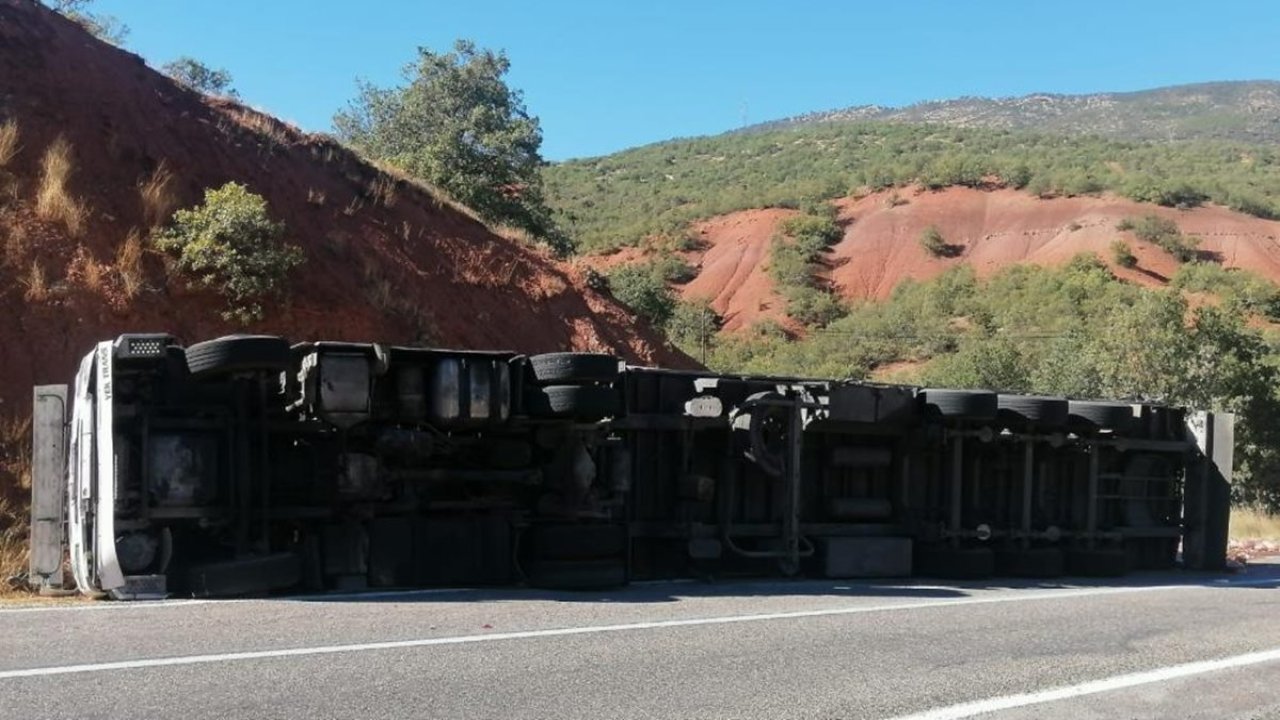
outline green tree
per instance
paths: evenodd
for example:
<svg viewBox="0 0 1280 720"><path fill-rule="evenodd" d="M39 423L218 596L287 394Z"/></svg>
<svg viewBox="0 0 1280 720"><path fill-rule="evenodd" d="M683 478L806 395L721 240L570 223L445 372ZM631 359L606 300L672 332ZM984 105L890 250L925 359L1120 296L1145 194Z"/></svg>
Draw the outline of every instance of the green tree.
<svg viewBox="0 0 1280 720"><path fill-rule="evenodd" d="M122 46L129 32L129 28L113 16L90 12L87 8L92 5L95 0L46 0L49 7L80 25L97 38L118 46Z"/></svg>
<svg viewBox="0 0 1280 720"><path fill-rule="evenodd" d="M714 345L717 333L723 322L721 316L711 307L709 301L700 300L677 301L665 327L668 337L689 354L705 362L708 350Z"/></svg>
<svg viewBox="0 0 1280 720"><path fill-rule="evenodd" d="M947 387L988 389L1015 392L1024 392L1030 389L1032 366L1017 340L998 335L993 337L985 336L976 336L963 343L958 352L941 358L928 368L925 382L931 385Z"/></svg>
<svg viewBox="0 0 1280 720"><path fill-rule="evenodd" d="M203 204L176 212L170 225L157 235L156 244L161 250L175 255L180 269L193 275L199 285L216 289L228 303L222 317L246 324L263 318L262 300L282 294L284 282L289 272L305 260L301 248L281 243L286 228L269 217L266 201L239 184L230 182L220 188L206 190Z"/></svg>
<svg viewBox="0 0 1280 720"><path fill-rule="evenodd" d="M231 86L232 80L230 73L224 69L214 69L191 57L183 56L162 66L162 71L176 81L196 91L210 95L236 97L239 93Z"/></svg>
<svg viewBox="0 0 1280 720"><path fill-rule="evenodd" d="M658 266L649 264L631 264L618 267L609 274L609 288L614 297L656 326L663 326L672 315L676 307L676 300Z"/></svg>
<svg viewBox="0 0 1280 720"><path fill-rule="evenodd" d="M357 98L333 119L338 136L374 158L391 163L441 188L488 220L524 229L562 254L572 251L572 242L556 228L544 200L540 149L542 136L538 119L527 112L521 93L509 87L504 78L511 66L506 53L477 48L471 41L457 40L451 52L439 53L420 47L418 59L403 70L407 85L385 89L361 82Z"/></svg>

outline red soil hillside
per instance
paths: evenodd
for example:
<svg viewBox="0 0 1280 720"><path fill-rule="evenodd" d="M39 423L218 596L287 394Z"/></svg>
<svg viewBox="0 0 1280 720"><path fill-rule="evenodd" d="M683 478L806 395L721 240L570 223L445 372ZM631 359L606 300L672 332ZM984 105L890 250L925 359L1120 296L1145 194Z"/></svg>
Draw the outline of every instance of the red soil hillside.
<svg viewBox="0 0 1280 720"><path fill-rule="evenodd" d="M77 26L30 0L0 0L0 128L17 129L16 153L7 153L0 133L0 413L10 414L26 405L32 383L69 381L78 357L96 341L129 330L167 330L191 341L242 329L220 319L221 298L190 288L146 242L152 228L165 222L174 209L198 203L205 189L236 180L267 199L273 215L288 225L287 241L302 247L308 260L291 276L286 300L268 310L266 321L251 330L304 338L360 339L537 352L570 349L611 351L638 362L685 366L693 364L613 300L587 289L580 273L519 242L500 237L429 190L379 171L328 138L304 134L277 120L230 101L210 99L184 89L145 66L140 58L94 39ZM48 182L41 166L55 157L59 138L65 141L71 166L64 182Z"/></svg>
<svg viewBox="0 0 1280 720"><path fill-rule="evenodd" d="M981 190L957 187L935 192L898 190L901 204L893 205L888 192L837 201L844 237L828 254L825 276L846 299L883 299L905 279L927 280L958 264L972 265L981 277L1017 263L1063 264L1080 252L1095 252L1120 277L1143 285L1163 285L1177 269L1177 262L1165 252L1115 228L1123 218L1155 214L1174 220L1184 234L1200 236L1203 253L1227 267L1245 268L1280 284L1280 222L1267 221L1212 205L1179 211L1110 196L1041 199L1015 190ZM766 318L784 321L785 302L777 295L767 269L772 238L780 222L795 212L777 209L739 211L695 224L694 230L703 242L702 250L682 254L698 271L697 277L679 289L684 299L707 298L725 319L725 330L732 331ZM957 254L946 258L931 257L918 242L923 229L934 224ZM1135 270L1114 266L1110 245L1116 238L1126 239L1139 263ZM637 260L643 255L632 250L609 257L608 265Z"/></svg>
<svg viewBox="0 0 1280 720"><path fill-rule="evenodd" d="M884 193L840 202L841 217L848 222L844 238L831 251L831 278L846 298L884 298L906 278L929 279L955 264L971 264L982 277L1015 263L1062 264L1080 252L1093 252L1111 264L1111 242L1123 236L1138 259L1138 269L1112 268L1120 277L1144 284L1162 284L1176 271L1177 263L1163 251L1115 229L1122 218L1154 214L1173 219L1184 234L1201 236L1201 250L1228 267L1245 268L1280 283L1280 224L1213 206L1179 210L1138 203L1113 196L1042 199L1012 190L987 191L965 188L952 188L937 192L905 193L906 204L892 207ZM948 244L960 247L955 258L932 258L920 245L918 237L929 224L937 226Z"/></svg>
<svg viewBox="0 0 1280 720"><path fill-rule="evenodd" d="M698 275L681 289L684 299L696 298L710 301L712 306L724 319L724 329L731 331L767 319L786 323L785 304L775 291L775 283L767 271L771 239L781 221L793 215L794 211L775 209L764 209L734 213L697 224L695 230L705 249L691 255L689 259L698 269Z"/></svg>

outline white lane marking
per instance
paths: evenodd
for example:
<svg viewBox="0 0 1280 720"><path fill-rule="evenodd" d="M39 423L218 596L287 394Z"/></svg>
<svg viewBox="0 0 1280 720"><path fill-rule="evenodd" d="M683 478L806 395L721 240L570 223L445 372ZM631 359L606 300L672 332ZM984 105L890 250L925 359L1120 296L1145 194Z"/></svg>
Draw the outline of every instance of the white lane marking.
<svg viewBox="0 0 1280 720"><path fill-rule="evenodd" d="M1194 662L1106 678L1074 685L1027 693L999 697L935 709L916 714L898 717L893 720L956 720L1011 709L1167 681L1180 678L1264 663L1280 661L1280 648L1213 660Z"/></svg>
<svg viewBox="0 0 1280 720"><path fill-rule="evenodd" d="M481 643L528 639L715 625L723 625L908 610L1032 601L1196 588L1276 584L1280 578L1270 578L1265 580L1242 581L1224 585L1174 585L1044 591L984 597L866 606L859 606L745 615L718 616L593 626L574 627L391 641L154 658L0 671L0 680L57 675L265 659Z"/></svg>
<svg viewBox="0 0 1280 720"><path fill-rule="evenodd" d="M339 592L252 598L199 598L141 601L113 601L105 600L76 605L24 606L9 608L0 608L0 615L45 612L99 611L106 610L163 609L210 604L217 605L290 601L328 601L373 600L474 592L477 588L428 588L408 590Z"/></svg>
<svg viewBox="0 0 1280 720"><path fill-rule="evenodd" d="M0 616L18 614L52 612L74 612L137 609L173 608L227 601L217 601L210 599L176 599L172 600L138 601L114 601L102 600L87 601L83 604L76 604L41 606L23 606L8 608L0 608Z"/></svg>

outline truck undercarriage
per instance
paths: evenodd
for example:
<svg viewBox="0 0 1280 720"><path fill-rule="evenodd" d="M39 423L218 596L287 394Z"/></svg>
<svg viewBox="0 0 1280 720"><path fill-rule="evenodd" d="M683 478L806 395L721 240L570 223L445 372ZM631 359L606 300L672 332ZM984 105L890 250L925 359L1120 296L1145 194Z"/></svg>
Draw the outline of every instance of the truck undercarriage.
<svg viewBox="0 0 1280 720"><path fill-rule="evenodd" d="M524 583L549 588L610 588L634 579L780 574L834 577L1119 575L1140 568L1217 569L1225 557L1232 418L1150 403L1108 402L794 378L754 377L630 367L609 356L571 353L534 355L324 342L295 344L270 336L231 336L183 347L170 335L124 335L86 354L73 387L36 388L31 581L42 588L61 584L66 553L79 591L122 598Z"/></svg>

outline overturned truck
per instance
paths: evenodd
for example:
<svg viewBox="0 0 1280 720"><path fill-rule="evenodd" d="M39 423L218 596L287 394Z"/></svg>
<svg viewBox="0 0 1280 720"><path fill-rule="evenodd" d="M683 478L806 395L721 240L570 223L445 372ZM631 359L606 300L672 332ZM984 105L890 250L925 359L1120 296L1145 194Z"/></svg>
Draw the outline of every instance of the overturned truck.
<svg viewBox="0 0 1280 720"><path fill-rule="evenodd" d="M575 353L533 355L332 342L294 343L272 336L230 336L183 347L168 334L130 334L100 344L82 360L74 385L36 387L31 581L42 588L61 585L67 556L78 590L122 599L519 583L548 588L605 588L640 579L753 575L857 577L1115 576L1137 569L1220 567L1225 554L1233 418L1150 403L1110 402L796 378L744 376L626 366L609 355Z"/></svg>

